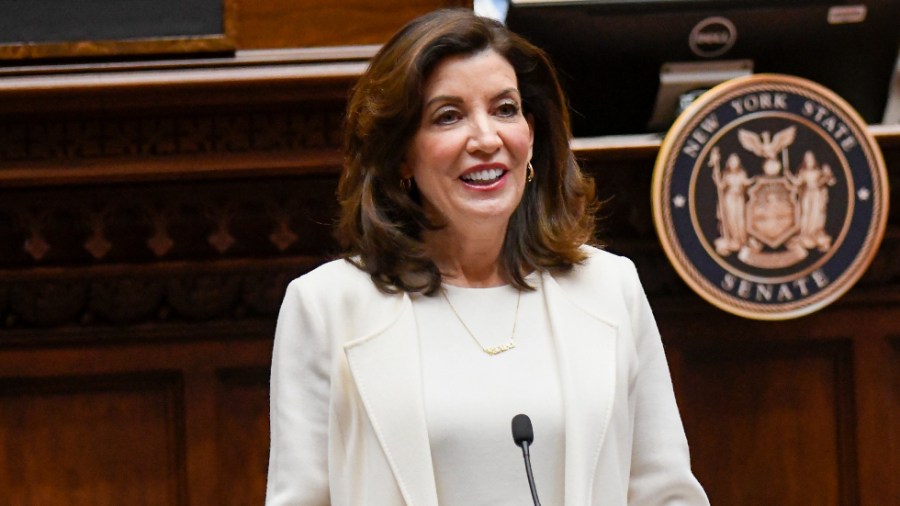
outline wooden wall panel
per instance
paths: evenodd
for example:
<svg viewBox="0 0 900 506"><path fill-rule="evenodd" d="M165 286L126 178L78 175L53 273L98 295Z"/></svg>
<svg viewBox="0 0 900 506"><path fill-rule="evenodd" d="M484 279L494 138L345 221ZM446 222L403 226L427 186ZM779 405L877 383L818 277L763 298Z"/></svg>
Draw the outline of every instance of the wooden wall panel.
<svg viewBox="0 0 900 506"><path fill-rule="evenodd" d="M739 479L741 486L749 488L772 481L770 469L759 465L751 469L745 465L742 473L732 473L733 448L730 444L709 451L710 438L721 440L717 433L720 421L737 434L750 435L745 424L721 416L719 405L735 402L712 396L704 397L694 391L708 392L714 383L723 381L723 375L711 373L704 363L722 360L721 368L739 370L743 362L753 364L775 358L796 367L785 367L778 373L790 383L781 395L790 400L794 382L809 389L811 380L818 387L808 390L820 398L826 381L831 383L823 361L833 361L833 407L817 418L803 415L809 409L809 402L779 403L785 420L793 418L804 421L811 436L836 427L837 469L820 475L829 480L826 489L839 492L837 504L850 506L894 504L898 502L897 473L898 417L897 391L898 350L892 339L900 313L890 289L873 294L857 288L828 308L807 317L781 322L754 322L712 310L696 295L679 296L679 303L658 297L654 304L672 368L676 391L687 427L694 464L711 494L716 495ZM822 462L803 449L803 441L782 441L777 445L763 439L754 450L776 466L785 461L815 466ZM792 471L778 477L773 483L792 483L803 477L805 473ZM765 367L746 371L747 375L761 375L761 381L779 380ZM765 414L767 407L761 401L751 397L751 401ZM821 367L809 367L818 360Z"/></svg>
<svg viewBox="0 0 900 506"><path fill-rule="evenodd" d="M269 368L262 367L250 369L232 369L219 371L217 391L217 450L218 506L240 506L263 503L265 496L266 473L268 465L269 425Z"/></svg>
<svg viewBox="0 0 900 506"><path fill-rule="evenodd" d="M900 470L900 337L892 336L890 344L891 349L885 358L891 365L891 379L886 387L889 393L887 400L875 416L885 417L884 424L887 436L883 438L883 445L881 449L885 464L881 464L873 459L865 462L862 467L864 473L870 468L879 467L887 471L878 471L877 477L881 478L880 489L883 495L885 504L900 504L900 479L897 479L897 473L892 476L886 474L891 472L896 473Z"/></svg>
<svg viewBox="0 0 900 506"><path fill-rule="evenodd" d="M854 467L854 455L845 455L841 437L847 431L845 414L853 412L852 398L843 390L853 379L849 377L850 343L813 344L786 348L773 345L762 347L752 345L684 352L679 364L680 373L677 379L679 398L697 476L705 484L712 504L802 506L813 504L825 506L852 503L842 497L855 498L853 483L843 479L844 469Z"/></svg>
<svg viewBox="0 0 900 506"><path fill-rule="evenodd" d="M186 477L184 471L184 415L180 376L174 373L122 376L78 376L0 380L0 445L3 449L5 464L0 475L0 503L12 506L64 504L75 506L186 504Z"/></svg>
<svg viewBox="0 0 900 506"><path fill-rule="evenodd" d="M868 311L849 312L831 320L832 325L849 326L856 337L854 341L854 385L857 408L856 417L858 445L858 473L860 488L860 504L900 504L900 481L896 478L900 466L900 388L900 355L896 340L891 339L900 320L900 309L884 307L877 303Z"/></svg>
<svg viewBox="0 0 900 506"><path fill-rule="evenodd" d="M257 504L265 485L267 445L267 365L270 360L273 323L265 318L225 323L200 322L118 327L86 325L39 331L45 339L0 340L0 442L5 450L0 462L0 504L35 506L104 505L219 505L227 494L237 492L238 504Z"/></svg>

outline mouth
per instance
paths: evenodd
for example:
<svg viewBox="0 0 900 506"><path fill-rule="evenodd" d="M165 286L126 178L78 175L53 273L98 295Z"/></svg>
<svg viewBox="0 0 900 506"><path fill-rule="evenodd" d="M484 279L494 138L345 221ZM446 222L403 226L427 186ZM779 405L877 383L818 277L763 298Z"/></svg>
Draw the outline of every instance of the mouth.
<svg viewBox="0 0 900 506"><path fill-rule="evenodd" d="M478 186L489 186L499 181L509 171L499 168L484 168L486 169L477 170L469 172L460 176L460 179L467 184Z"/></svg>

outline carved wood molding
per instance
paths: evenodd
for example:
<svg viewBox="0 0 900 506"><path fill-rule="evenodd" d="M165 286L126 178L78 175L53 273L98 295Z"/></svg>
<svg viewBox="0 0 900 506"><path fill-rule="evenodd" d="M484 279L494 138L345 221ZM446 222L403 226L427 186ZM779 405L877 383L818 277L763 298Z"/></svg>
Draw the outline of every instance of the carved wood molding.
<svg viewBox="0 0 900 506"><path fill-rule="evenodd" d="M321 252L331 247L331 227L338 207L333 195L336 182L330 177L285 177L274 179L192 182L151 185L138 184L24 189L6 194L0 204L0 269L91 266L104 264L143 263L273 257Z"/></svg>
<svg viewBox="0 0 900 506"><path fill-rule="evenodd" d="M270 330L289 281L306 272L324 260L320 257L294 257L261 261L175 262L153 265L131 266L124 265L74 269L43 269L26 272L3 272L0 288L0 347L22 344L24 339L32 344L63 340L98 340L97 329L106 329L118 340L134 339L122 333L122 326L155 326L161 329L216 322L232 325L247 323ZM45 332L47 328L69 329L62 334Z"/></svg>
<svg viewBox="0 0 900 506"><path fill-rule="evenodd" d="M342 162L338 149L342 112L336 103L333 108L311 107L274 110L199 112L150 116L82 117L46 117L14 121L0 121L0 185L31 185L51 183L136 180L233 175L241 174L335 172Z"/></svg>
<svg viewBox="0 0 900 506"><path fill-rule="evenodd" d="M346 95L376 47L365 47L245 52L231 59L219 59L98 65L72 65L64 67L5 69L0 77L0 187L95 182L111 182L258 175L336 172L342 161L338 148Z"/></svg>
<svg viewBox="0 0 900 506"><path fill-rule="evenodd" d="M28 188L5 194L0 205L0 299L0 341L7 331L32 328L153 324L261 318L273 320L288 281L324 260L335 248L330 233L336 206L333 195L335 181L330 177L282 177L273 179L144 184Z"/></svg>

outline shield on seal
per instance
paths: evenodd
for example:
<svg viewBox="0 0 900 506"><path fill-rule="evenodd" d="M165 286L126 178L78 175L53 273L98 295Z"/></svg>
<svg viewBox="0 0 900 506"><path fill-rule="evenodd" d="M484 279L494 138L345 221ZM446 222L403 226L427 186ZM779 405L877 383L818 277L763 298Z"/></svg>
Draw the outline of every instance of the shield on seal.
<svg viewBox="0 0 900 506"><path fill-rule="evenodd" d="M800 210L796 189L783 177L770 178L766 177L753 185L748 191L749 196L747 212L747 230L750 235L771 248L778 248L788 240L799 232L800 224Z"/></svg>

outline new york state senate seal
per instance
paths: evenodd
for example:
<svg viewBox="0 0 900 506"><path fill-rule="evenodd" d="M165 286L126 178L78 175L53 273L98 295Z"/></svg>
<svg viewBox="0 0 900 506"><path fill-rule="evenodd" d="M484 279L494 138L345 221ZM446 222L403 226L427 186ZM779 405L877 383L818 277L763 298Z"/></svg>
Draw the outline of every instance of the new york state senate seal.
<svg viewBox="0 0 900 506"><path fill-rule="evenodd" d="M724 310L750 319L775 320L794 318L819 310L843 295L862 275L876 253L886 228L888 205L888 179L881 153L859 115L841 98L820 85L794 76L760 74L728 81L701 95L675 122L662 144L653 174L652 199L654 222L665 253L685 282L704 299Z"/></svg>

